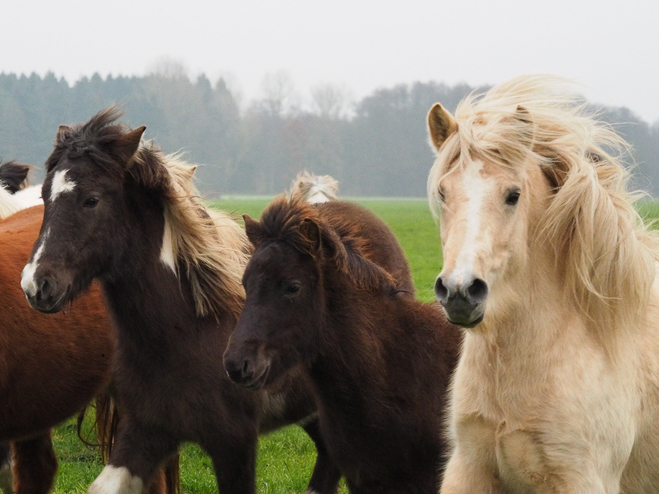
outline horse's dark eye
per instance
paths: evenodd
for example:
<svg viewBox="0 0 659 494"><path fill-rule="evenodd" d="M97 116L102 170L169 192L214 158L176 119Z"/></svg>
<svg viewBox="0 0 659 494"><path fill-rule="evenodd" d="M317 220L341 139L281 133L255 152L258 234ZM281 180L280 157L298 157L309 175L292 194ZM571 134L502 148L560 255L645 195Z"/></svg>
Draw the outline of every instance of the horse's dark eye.
<svg viewBox="0 0 659 494"><path fill-rule="evenodd" d="M515 190L510 191L507 196L505 201L507 205L509 205L513 206L517 204L520 196L521 191L517 189L513 189Z"/></svg>
<svg viewBox="0 0 659 494"><path fill-rule="evenodd" d="M286 295L294 295L298 293L300 289L300 284L298 283L291 283L286 286L284 291Z"/></svg>
<svg viewBox="0 0 659 494"><path fill-rule="evenodd" d="M89 197L91 198L86 199L83 205L84 207L89 208L95 208L99 201L98 198L94 197Z"/></svg>
<svg viewBox="0 0 659 494"><path fill-rule="evenodd" d="M441 188L439 188L437 192L437 196L438 196L440 202L445 202L445 197L444 190Z"/></svg>

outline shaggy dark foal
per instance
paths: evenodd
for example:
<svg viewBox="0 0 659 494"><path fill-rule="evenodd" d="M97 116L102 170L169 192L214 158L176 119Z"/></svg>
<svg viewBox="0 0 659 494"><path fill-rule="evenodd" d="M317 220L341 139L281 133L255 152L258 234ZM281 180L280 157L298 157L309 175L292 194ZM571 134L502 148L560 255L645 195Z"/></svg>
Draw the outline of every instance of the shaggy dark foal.
<svg viewBox="0 0 659 494"><path fill-rule="evenodd" d="M373 262L373 252L379 248L363 236L363 218L356 222L350 215L337 215L337 208L330 202L316 208L302 202L280 198L272 202L264 212L259 223L245 216L247 236L256 248L243 277L246 294L246 304L224 357L226 370L236 382L251 389L269 388L301 364L313 384L319 408L320 429L331 457L339 467L353 493L437 494L447 445L442 432L447 390L461 345L461 332L447 322L439 307L418 302L407 296L396 296L398 289L391 275Z"/></svg>

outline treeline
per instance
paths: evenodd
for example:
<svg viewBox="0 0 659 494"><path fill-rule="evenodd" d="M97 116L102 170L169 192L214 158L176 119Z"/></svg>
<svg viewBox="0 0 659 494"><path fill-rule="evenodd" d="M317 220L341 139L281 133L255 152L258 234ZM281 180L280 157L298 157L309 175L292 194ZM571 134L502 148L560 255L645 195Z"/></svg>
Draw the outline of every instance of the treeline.
<svg viewBox="0 0 659 494"><path fill-rule="evenodd" d="M0 158L17 160L37 165L40 171L52 147L57 125L85 121L102 108L112 104L119 104L125 111L124 121L132 126L147 125L146 136L155 139L166 152L183 151L189 161L202 164L197 173L201 190L208 194L273 194L285 190L296 173L303 169L336 177L341 182L341 194L353 196L424 196L427 174L433 159L426 138L425 117L432 104L439 101L452 112L461 99L474 89L466 85L449 86L435 82L404 85L379 90L355 103L350 103L338 88L330 86L317 88L310 110L287 104L288 93L274 82L264 98L243 111L223 80L213 83L203 75L193 81L183 74L153 74L141 77L99 77L83 78L72 85L54 76L0 74ZM626 108L606 108L603 115L632 143L636 160L635 181L643 188L659 198L659 121L650 127Z"/></svg>

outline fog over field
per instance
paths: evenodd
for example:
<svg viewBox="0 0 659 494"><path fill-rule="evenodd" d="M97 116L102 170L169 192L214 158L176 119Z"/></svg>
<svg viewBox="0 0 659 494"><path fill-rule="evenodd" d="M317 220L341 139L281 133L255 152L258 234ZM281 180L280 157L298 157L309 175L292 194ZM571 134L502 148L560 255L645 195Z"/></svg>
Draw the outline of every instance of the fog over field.
<svg viewBox="0 0 659 494"><path fill-rule="evenodd" d="M656 95L659 3L651 0L584 2L561 0L543 2L466 0L462 2L338 1L327 4L289 0L274 3L261 0L232 3L115 0L111 6L67 0L55 3L38 0L27 0L2 6L4 44L0 64L0 157L41 165L49 152L57 125L84 120L108 104L123 104L130 125L148 125L147 136L157 139L167 151L186 150L189 159L208 165L200 169L201 188L208 193L273 193L282 189L299 168L334 174L342 181L344 193L364 195L424 195L425 178L432 157L426 145L424 115L435 100L451 108L472 88L485 87L527 72L553 73L576 81L576 88L595 106L606 106L605 114L634 145L638 185L658 195L657 167L659 122L659 99Z"/></svg>

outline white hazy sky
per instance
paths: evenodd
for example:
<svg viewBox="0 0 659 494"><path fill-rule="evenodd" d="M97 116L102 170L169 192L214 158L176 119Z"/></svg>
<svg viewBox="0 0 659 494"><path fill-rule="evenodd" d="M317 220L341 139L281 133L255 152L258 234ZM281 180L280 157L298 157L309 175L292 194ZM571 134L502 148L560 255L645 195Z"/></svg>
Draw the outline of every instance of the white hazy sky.
<svg viewBox="0 0 659 494"><path fill-rule="evenodd" d="M185 63L193 77L204 71L213 82L221 75L230 75L231 85L240 89L247 100L260 96L261 81L267 72L287 71L300 94L319 83L346 84L358 99L378 88L417 81L465 82L471 85L492 84L525 72L550 72L570 78L583 85L581 91L594 102L628 107L648 122L659 121L659 0L498 0L376 0L335 0L331 1L263 0L204 1L198 0L113 0L101 2L90 0L9 0L0 5L1 46L0 51L0 71L30 74L50 71L72 82L85 75L142 75L159 60L166 58Z"/></svg>

